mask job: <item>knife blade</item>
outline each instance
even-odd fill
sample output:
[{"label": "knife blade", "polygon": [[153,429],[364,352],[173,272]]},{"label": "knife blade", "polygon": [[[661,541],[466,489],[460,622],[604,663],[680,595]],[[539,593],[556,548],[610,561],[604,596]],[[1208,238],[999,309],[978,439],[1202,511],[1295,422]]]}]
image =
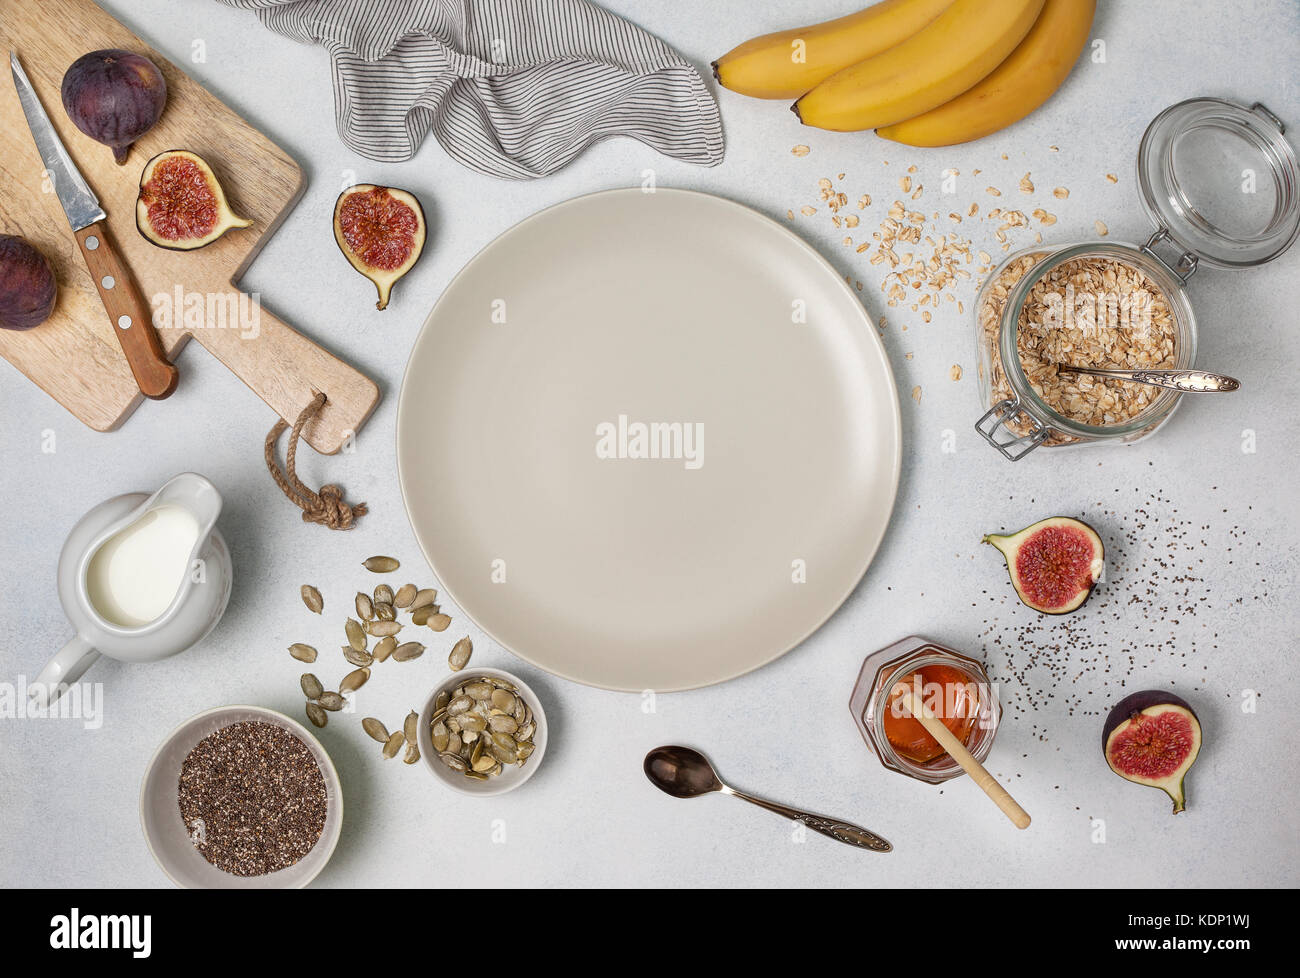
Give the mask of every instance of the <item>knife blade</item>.
[{"label": "knife blade", "polygon": [[177,388],[178,369],[169,362],[154,326],[148,304],[108,232],[107,219],[98,199],[71,158],[44,109],[15,52],[11,52],[11,70],[18,97],[46,173],[69,222],[132,373],[142,394],[153,399],[165,399]]},{"label": "knife blade", "polygon": [[56,194],[74,231],[78,231],[95,222],[107,219],[98,199],[76,167],[50,121],[15,53],[11,52],[11,66],[18,97],[36,145]]}]

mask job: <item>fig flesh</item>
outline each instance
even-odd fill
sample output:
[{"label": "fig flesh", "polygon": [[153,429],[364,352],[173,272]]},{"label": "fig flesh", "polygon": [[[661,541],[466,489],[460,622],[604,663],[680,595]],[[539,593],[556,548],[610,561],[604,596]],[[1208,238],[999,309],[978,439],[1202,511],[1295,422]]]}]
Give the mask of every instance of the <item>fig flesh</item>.
[{"label": "fig flesh", "polygon": [[223,189],[208,164],[196,154],[181,150],[168,150],[150,159],[142,172],[136,208],[136,226],[144,237],[157,246],[173,250],[194,250],[210,244],[230,229],[249,226],[252,222],[233,213],[227,203]]},{"label": "fig flesh", "polygon": [[107,49],[87,53],[73,62],[64,75],[61,87],[61,99],[66,113],[79,130],[91,138],[110,147],[119,166],[125,163],[132,144],[152,128],[158,121],[166,104],[167,90],[165,79],[155,64],[144,56],[120,49]]},{"label": "fig flesh", "polygon": [[334,235],[341,251],[354,268],[374,283],[378,291],[377,309],[386,309],[393,284],[413,267],[421,255],[426,238],[425,216],[418,199],[408,191],[369,184],[358,184],[343,191],[336,202],[333,220]]},{"label": "fig flesh", "polygon": [[1102,744],[1107,763],[1116,774],[1134,783],[1160,788],[1172,799],[1174,815],[1186,809],[1185,776],[1197,758],[1202,742],[1201,726],[1195,713],[1183,699],[1170,693],[1156,689],[1134,693],[1120,701],[1111,711],[1104,726]]},{"label": "fig flesh", "polygon": [[1087,523],[1068,517],[1052,517],[1038,522],[1016,533],[1008,535],[990,534],[984,536],[982,542],[993,545],[1004,555],[1013,585],[1021,601],[1029,607],[1046,614],[1064,614],[1074,611],[1083,604],[1102,575],[1104,567],[1104,546],[1098,534]]},{"label": "fig flesh", "polygon": [[45,255],[23,238],[15,235],[0,234],[0,327],[12,330],[28,330],[40,325],[51,315],[57,300],[57,282],[51,265]]}]

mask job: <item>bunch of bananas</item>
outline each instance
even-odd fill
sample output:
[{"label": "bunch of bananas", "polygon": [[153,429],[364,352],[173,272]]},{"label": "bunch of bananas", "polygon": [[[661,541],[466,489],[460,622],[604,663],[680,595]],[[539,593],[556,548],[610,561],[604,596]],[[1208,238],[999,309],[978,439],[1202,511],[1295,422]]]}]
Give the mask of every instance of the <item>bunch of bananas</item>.
[{"label": "bunch of bananas", "polygon": [[804,124],[835,131],[875,129],[881,137],[914,146],[951,145],[981,138],[1016,122],[1043,104],[1065,80],[1086,42],[1097,0],[883,0],[863,11],[823,23],[766,35],[745,42],[712,63],[715,76],[725,88],[761,99],[795,99],[792,109]]}]

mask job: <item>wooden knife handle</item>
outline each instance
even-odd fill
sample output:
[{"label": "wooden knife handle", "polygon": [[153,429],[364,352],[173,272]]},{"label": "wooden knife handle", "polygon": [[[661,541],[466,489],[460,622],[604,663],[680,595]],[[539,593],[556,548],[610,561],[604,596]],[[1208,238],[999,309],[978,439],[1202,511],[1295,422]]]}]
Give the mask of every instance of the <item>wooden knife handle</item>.
[{"label": "wooden knife handle", "polygon": [[151,399],[164,399],[175,391],[179,376],[177,368],[169,362],[153,324],[150,309],[129,269],[122,260],[103,221],[98,221],[75,232],[75,236],[133,375],[142,393]]}]

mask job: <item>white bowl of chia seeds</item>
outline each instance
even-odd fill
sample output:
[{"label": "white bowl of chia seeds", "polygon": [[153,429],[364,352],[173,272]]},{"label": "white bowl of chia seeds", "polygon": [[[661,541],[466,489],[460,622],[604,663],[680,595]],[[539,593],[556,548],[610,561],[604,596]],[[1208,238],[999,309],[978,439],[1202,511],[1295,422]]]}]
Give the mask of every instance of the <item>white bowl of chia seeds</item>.
[{"label": "white bowl of chia seeds", "polygon": [[217,889],[270,889],[303,887],[313,880],[330,859],[341,833],[343,802],[338,774],[326,751],[303,725],[275,710],[239,704],[205,711],[184,722],[168,735],[151,760],[142,781],[140,797],[141,824],[146,843],[162,871],[179,887]]},{"label": "white bowl of chia seeds", "polygon": [[[469,668],[456,673],[434,689],[419,715],[417,740],[422,759],[436,778],[461,793],[480,796],[497,795],[518,788],[534,774],[544,757],[547,740],[547,723],[540,700],[525,682],[511,673],[491,668]],[[447,721],[475,717],[483,722],[484,732],[472,731],[473,742],[461,743],[456,732],[447,730]],[[487,695],[468,696],[475,705],[457,714],[455,703],[458,688]],[[474,770],[473,759],[482,759],[486,771]],[[498,743],[490,740],[494,727],[500,727]],[[438,746],[449,735],[453,742],[441,751]],[[491,687],[485,691],[471,688],[481,684]],[[495,750],[498,760],[491,764]]]}]

